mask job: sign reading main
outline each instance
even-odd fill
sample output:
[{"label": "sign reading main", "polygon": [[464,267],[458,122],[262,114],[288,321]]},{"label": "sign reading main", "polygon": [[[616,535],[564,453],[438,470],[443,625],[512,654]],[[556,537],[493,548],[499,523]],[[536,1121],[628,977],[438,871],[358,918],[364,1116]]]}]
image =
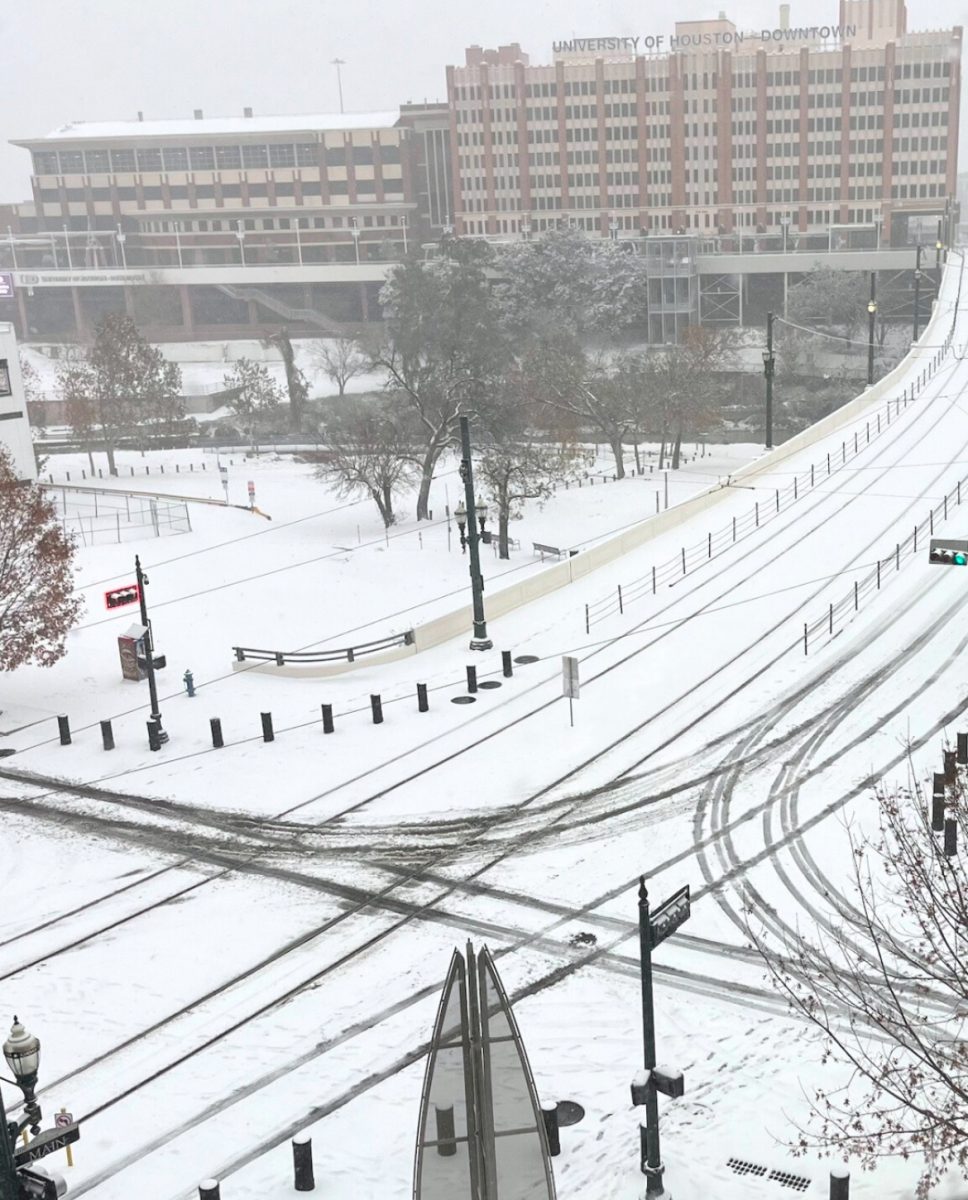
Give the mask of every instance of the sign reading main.
[{"label": "sign reading main", "polygon": [[26,1146],[14,1152],[14,1162],[16,1167],[21,1167],[78,1141],[80,1137],[80,1131],[77,1123],[67,1127],[57,1128],[43,1132]]}]

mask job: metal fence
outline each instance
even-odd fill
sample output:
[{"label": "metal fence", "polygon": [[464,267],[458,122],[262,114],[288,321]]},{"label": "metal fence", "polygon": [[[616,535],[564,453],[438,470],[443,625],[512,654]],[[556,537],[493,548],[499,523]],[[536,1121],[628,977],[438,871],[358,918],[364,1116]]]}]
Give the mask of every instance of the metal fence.
[{"label": "metal fence", "polygon": [[308,652],[301,651],[288,652],[238,647],[232,647],[237,662],[243,662],[251,660],[272,662],[279,666],[290,664],[302,665],[314,663],[335,662],[344,661],[353,663],[357,658],[395,647],[412,645],[414,641],[414,630],[408,630],[386,638],[352,647]]},{"label": "metal fence", "polygon": [[76,491],[69,487],[42,485],[48,497],[54,502],[64,533],[73,535],[85,546],[105,544],[119,544],[126,541],[143,539],[147,534],[156,537],[191,532],[191,522],[187,503],[109,491]]}]

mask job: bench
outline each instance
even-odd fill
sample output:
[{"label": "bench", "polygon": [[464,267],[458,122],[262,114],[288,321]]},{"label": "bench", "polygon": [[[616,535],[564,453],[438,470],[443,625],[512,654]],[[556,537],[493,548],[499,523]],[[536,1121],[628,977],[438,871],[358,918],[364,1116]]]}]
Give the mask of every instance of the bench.
[{"label": "bench", "polygon": [[540,543],[533,543],[534,554],[539,554],[542,560],[546,554],[550,556],[563,557],[568,557],[576,555],[578,551],[574,549],[564,549]]}]

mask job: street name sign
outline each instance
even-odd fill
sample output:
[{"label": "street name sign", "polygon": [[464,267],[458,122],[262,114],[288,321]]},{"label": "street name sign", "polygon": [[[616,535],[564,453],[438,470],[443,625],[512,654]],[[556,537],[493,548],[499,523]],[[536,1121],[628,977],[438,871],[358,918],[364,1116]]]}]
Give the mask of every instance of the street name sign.
[{"label": "street name sign", "polygon": [[690,917],[690,885],[687,884],[649,914],[649,920],[651,940],[651,948],[654,949],[684,923]]},{"label": "street name sign", "polygon": [[69,1145],[79,1140],[80,1136],[79,1125],[75,1123],[66,1127],[57,1128],[43,1132],[27,1145],[14,1152],[14,1165],[18,1168],[24,1166],[58,1150],[64,1149]]}]

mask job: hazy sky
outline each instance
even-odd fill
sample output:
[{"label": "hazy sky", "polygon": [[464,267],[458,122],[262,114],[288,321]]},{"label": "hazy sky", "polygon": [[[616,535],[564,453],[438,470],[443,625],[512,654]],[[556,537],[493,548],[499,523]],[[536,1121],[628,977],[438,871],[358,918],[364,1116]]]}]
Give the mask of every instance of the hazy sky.
[{"label": "hazy sky", "polygon": [[[190,117],[195,107],[208,115],[240,114],[247,104],[258,114],[339,111],[334,57],[345,59],[342,75],[346,111],[391,108],[401,101],[444,98],[444,66],[463,62],[463,48],[474,43],[491,46],[518,40],[533,62],[551,62],[551,41],[576,36],[640,35],[672,32],[673,20],[715,17],[721,6],[741,28],[775,27],[779,5],[768,0],[685,0],[669,7],[621,0],[476,0],[467,3],[424,0],[229,0],[0,0],[0,30],[4,83],[0,113],[0,203],[29,197],[29,155],[7,144],[10,138],[40,135],[69,120],[133,119],[139,109],[149,117]],[[908,0],[911,29],[945,28],[968,23],[968,0]],[[837,0],[792,0],[791,25],[837,21]],[[961,170],[968,168],[968,114],[962,115]]]}]

